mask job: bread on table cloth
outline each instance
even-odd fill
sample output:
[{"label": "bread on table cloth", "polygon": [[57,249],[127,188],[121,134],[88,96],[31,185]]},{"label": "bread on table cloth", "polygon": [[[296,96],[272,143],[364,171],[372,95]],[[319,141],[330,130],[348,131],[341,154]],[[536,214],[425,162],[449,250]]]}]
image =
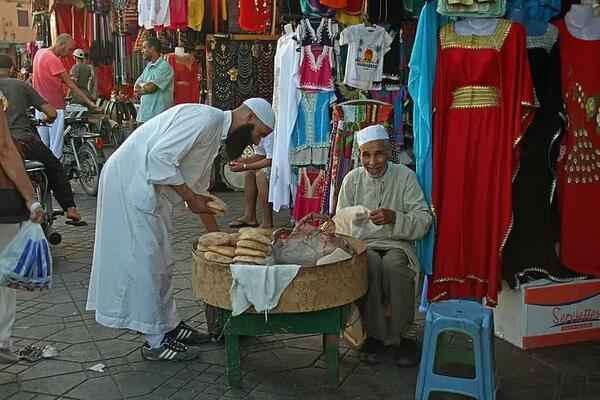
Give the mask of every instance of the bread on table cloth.
[{"label": "bread on table cloth", "polygon": [[232,246],[209,246],[207,251],[211,252],[216,253],[223,256],[233,258],[236,254],[235,255],[236,248]]},{"label": "bread on table cloth", "polygon": [[264,258],[268,255],[265,252],[241,247],[237,247],[235,250],[235,256],[247,256]]},{"label": "bread on table cloth", "polygon": [[261,243],[267,245],[271,245],[271,239],[261,234],[254,231],[245,231],[240,234],[239,240],[249,240]]},{"label": "bread on table cloth", "polygon": [[234,261],[231,257],[227,257],[217,253],[212,252],[208,251],[210,252],[203,253],[204,258],[209,262],[213,262],[225,264],[230,264]]},{"label": "bread on table cloth", "polygon": [[266,253],[266,254],[270,254],[271,250],[271,246],[269,245],[251,240],[239,240],[236,245],[237,248],[243,248],[260,251]]},{"label": "bread on table cloth", "polygon": [[222,232],[211,232],[213,233],[208,233],[202,236],[198,240],[198,249],[208,249],[209,246],[224,246],[229,245],[230,241],[230,234]]},{"label": "bread on table cloth", "polygon": [[245,227],[239,229],[239,233],[250,232],[252,232],[260,234],[266,237],[271,238],[273,233],[273,229],[271,228],[261,228]]},{"label": "bread on table cloth", "polygon": [[264,265],[265,263],[265,258],[263,257],[242,256],[236,256],[233,260],[234,263],[247,264],[251,264]]}]

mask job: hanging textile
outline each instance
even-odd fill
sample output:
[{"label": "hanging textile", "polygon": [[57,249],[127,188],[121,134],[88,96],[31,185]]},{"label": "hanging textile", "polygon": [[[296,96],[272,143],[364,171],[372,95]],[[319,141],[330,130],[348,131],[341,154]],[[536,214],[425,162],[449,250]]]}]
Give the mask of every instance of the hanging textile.
[{"label": "hanging textile", "polygon": [[[415,40],[416,44],[411,54],[409,66],[410,70],[408,82],[409,93],[414,100],[413,107],[413,126],[414,140],[413,147],[415,155],[417,179],[424,193],[427,202],[431,205],[432,197],[432,114],[433,110],[432,106],[433,86],[437,60],[438,38],[438,27],[442,24],[441,17],[436,11],[435,2],[429,0],[421,12]],[[417,253],[422,268],[425,273],[431,275],[432,271],[435,228],[435,219],[431,229],[424,239],[417,241]]]},{"label": "hanging textile", "polygon": [[239,0],[239,25],[243,31],[258,33],[263,33],[270,31],[272,23],[272,13],[273,7],[272,0]]},{"label": "hanging textile", "polygon": [[306,216],[313,213],[320,213],[324,193],[325,181],[325,170],[316,170],[308,168],[299,168],[299,181],[297,193],[292,215],[295,221],[299,221]]},{"label": "hanging textile", "polygon": [[303,15],[315,17],[321,16],[332,17],[336,10],[331,9],[320,4],[319,0],[299,0],[302,13]]},{"label": "hanging textile", "polygon": [[182,56],[178,56],[173,53],[169,53],[166,57],[174,72],[174,92],[173,96],[175,105],[187,103],[198,103],[200,95],[200,84],[198,78],[198,64],[193,56],[189,54]]},{"label": "hanging textile", "polygon": [[188,27],[192,29],[197,31],[201,31],[203,26],[205,13],[205,0],[188,0]]},{"label": "hanging textile", "polygon": [[346,174],[357,166],[357,161],[354,154],[355,144],[354,136],[357,131],[371,125],[380,124],[389,127],[389,122],[392,116],[393,110],[392,105],[364,104],[357,105],[335,105],[332,114],[333,119],[327,169],[325,194],[323,198],[322,210],[324,214],[334,215],[336,207],[339,189]]},{"label": "hanging textile", "polygon": [[561,151],[561,157],[559,165],[559,203],[561,232],[560,239],[560,258],[563,265],[576,272],[600,277],[600,260],[597,255],[600,244],[600,214],[597,210],[600,199],[600,76],[600,40],[581,40],[572,35],[563,20],[556,23],[559,31],[563,98],[569,122]]},{"label": "hanging textile", "polygon": [[266,42],[264,43],[258,43],[254,45],[256,60],[256,64],[257,70],[256,74],[257,78],[256,87],[256,97],[260,97],[272,103],[273,101],[274,75],[274,66],[275,46],[273,42]]},{"label": "hanging textile", "polygon": [[169,0],[169,22],[167,26],[170,29],[176,30],[181,29],[185,29],[188,24],[188,0]]},{"label": "hanging textile", "polygon": [[512,178],[517,168],[519,142],[529,123],[534,102],[534,93],[525,44],[525,33],[523,27],[505,20],[497,20],[494,33],[488,36],[458,35],[454,23],[440,29],[440,40],[434,94],[434,145],[433,207],[437,216],[437,233],[433,272],[428,289],[429,299],[433,301],[458,298],[485,299],[489,305],[497,305],[497,294],[501,278],[501,254],[512,225]]}]

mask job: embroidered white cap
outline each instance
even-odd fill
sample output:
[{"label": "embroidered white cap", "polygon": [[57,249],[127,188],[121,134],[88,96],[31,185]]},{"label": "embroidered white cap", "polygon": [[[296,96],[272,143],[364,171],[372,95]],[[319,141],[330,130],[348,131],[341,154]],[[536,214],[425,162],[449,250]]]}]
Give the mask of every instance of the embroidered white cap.
[{"label": "embroidered white cap", "polygon": [[261,122],[271,129],[275,128],[274,127],[275,119],[271,104],[264,99],[260,98],[251,98],[244,101],[243,104],[249,108],[256,116]]},{"label": "embroidered white cap", "polygon": [[372,141],[383,140],[389,140],[389,135],[385,128],[381,125],[372,125],[361,130],[357,132],[357,136],[356,134],[358,145],[361,146]]}]

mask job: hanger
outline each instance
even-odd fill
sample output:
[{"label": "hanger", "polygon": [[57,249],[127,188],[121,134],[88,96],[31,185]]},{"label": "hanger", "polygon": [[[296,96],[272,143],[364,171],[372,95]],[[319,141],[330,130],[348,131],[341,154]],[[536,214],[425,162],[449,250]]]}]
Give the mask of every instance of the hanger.
[{"label": "hanger", "polygon": [[336,104],[339,105],[354,105],[371,104],[375,104],[382,105],[391,106],[391,104],[383,101],[372,99],[359,99],[357,100],[350,100],[340,103]]}]

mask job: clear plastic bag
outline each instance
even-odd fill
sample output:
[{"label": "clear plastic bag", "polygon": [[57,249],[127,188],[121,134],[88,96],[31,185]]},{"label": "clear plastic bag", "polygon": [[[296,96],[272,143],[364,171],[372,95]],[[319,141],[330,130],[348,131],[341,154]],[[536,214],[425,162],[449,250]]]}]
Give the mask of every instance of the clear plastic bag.
[{"label": "clear plastic bag", "polygon": [[52,274],[52,260],[48,244],[41,226],[28,221],[24,223],[19,231],[13,239],[0,254],[0,286],[13,287],[11,288],[28,290],[48,288],[51,286]]}]

